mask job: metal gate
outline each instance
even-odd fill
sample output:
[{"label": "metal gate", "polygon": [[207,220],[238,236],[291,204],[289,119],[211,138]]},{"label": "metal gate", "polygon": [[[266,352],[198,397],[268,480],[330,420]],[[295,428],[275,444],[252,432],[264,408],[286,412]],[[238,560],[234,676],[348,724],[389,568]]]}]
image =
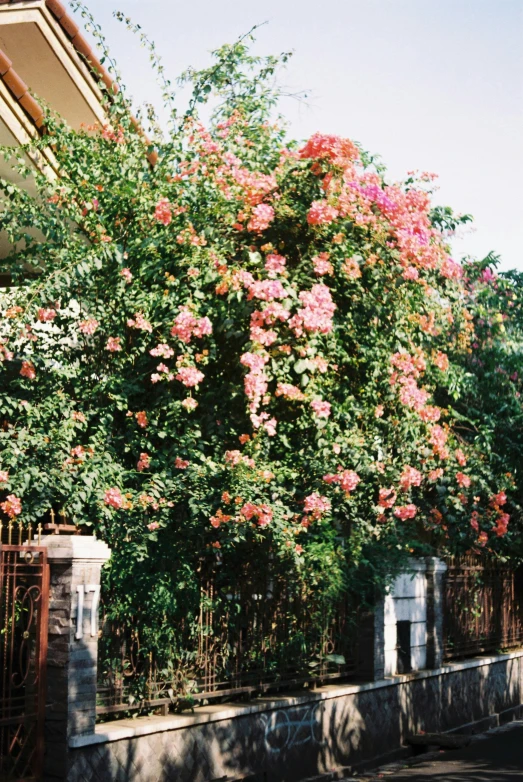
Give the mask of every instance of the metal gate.
[{"label": "metal gate", "polygon": [[0,542],[0,782],[26,782],[39,780],[41,776],[44,750],[43,737],[45,701],[48,617],[49,577],[46,549],[40,546],[26,545],[5,545]]}]

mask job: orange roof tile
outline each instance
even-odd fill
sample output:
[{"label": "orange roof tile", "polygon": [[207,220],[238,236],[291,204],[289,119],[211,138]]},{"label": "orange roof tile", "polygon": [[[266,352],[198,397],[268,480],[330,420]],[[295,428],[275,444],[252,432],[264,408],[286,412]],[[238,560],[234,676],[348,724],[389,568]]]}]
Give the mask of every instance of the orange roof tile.
[{"label": "orange roof tile", "polygon": [[[92,70],[94,75],[101,79],[109,91],[118,92],[118,86],[96,56],[92,48],[84,37],[79,31],[79,26],[68,13],[66,7],[58,0],[45,0],[45,5],[64,31],[77,51],[87,62]],[[35,99],[30,95],[28,87],[12,67],[12,63],[0,48],[0,77],[23,109],[24,109],[39,130],[43,131],[43,112]],[[143,137],[145,142],[149,142],[136,119],[132,117],[133,124]],[[13,5],[24,0],[0,0],[0,5]],[[157,153],[153,151],[148,156],[149,161],[153,166],[157,159]]]}]

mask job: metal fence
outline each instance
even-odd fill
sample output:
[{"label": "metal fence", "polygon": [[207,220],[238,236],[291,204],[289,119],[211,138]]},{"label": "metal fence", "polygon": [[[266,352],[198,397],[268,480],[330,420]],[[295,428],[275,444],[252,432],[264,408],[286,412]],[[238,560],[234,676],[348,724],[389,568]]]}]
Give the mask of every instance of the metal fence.
[{"label": "metal fence", "polygon": [[289,578],[288,574],[254,574],[246,569],[235,576],[234,582],[228,581],[218,572],[202,573],[199,613],[193,620],[181,622],[179,649],[161,661],[141,650],[140,628],[102,619],[102,631],[97,712],[101,717],[122,712],[161,708],[166,711],[204,700],[237,697],[348,678],[354,674],[357,662],[356,651],[358,637],[353,612],[346,598],[333,607],[321,606],[313,592]]},{"label": "metal fence", "polygon": [[523,570],[511,568],[498,562],[472,556],[448,559],[444,599],[444,660],[450,660],[472,656],[488,652],[497,652],[523,646]]}]

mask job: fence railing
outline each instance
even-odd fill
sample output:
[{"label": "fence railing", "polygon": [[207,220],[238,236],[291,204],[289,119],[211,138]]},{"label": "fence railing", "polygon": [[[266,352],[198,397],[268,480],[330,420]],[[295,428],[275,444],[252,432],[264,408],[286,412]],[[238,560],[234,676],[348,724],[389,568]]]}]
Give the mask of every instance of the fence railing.
[{"label": "fence railing", "polygon": [[523,569],[515,570],[498,562],[468,556],[448,559],[444,598],[444,660],[450,660],[515,648],[523,645]]},{"label": "fence railing", "polygon": [[181,623],[178,650],[160,660],[142,651],[139,627],[102,619],[102,635],[99,659],[98,712],[100,716],[151,708],[167,710],[205,699],[224,699],[348,678],[356,671],[358,634],[353,614],[346,598],[333,607],[319,606],[315,596],[283,574],[266,574],[253,578],[247,571],[237,577],[233,583],[223,581],[219,573],[202,574],[199,614]]}]

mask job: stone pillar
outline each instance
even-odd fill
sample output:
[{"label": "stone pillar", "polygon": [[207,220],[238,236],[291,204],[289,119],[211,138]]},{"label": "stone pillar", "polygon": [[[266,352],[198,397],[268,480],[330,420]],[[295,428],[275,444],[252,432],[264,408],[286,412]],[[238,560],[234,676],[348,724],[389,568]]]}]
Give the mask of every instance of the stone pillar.
[{"label": "stone pillar", "polygon": [[96,713],[97,656],[98,644],[98,608],[102,565],[110,558],[110,550],[106,544],[92,537],[51,535],[44,537],[41,544],[47,548],[50,570],[49,621],[44,776],[44,780],[67,780],[68,743],[71,736],[94,733]]},{"label": "stone pillar", "polygon": [[427,569],[426,573],[427,581],[427,667],[433,669],[442,667],[443,662],[443,631],[444,609],[444,585],[447,566],[443,560],[435,557],[426,557]]}]

